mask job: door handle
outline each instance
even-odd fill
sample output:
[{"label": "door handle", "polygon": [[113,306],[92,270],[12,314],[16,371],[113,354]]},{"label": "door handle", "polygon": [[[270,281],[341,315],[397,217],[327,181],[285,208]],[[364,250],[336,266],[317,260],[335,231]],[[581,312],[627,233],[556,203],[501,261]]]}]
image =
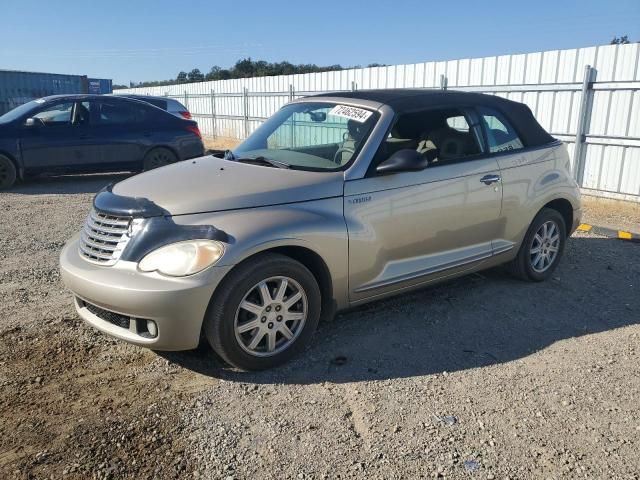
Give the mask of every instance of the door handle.
[{"label": "door handle", "polygon": [[480,181],[486,185],[490,185],[497,182],[500,182],[501,178],[500,175],[490,174],[491,175],[486,175],[481,178]]}]

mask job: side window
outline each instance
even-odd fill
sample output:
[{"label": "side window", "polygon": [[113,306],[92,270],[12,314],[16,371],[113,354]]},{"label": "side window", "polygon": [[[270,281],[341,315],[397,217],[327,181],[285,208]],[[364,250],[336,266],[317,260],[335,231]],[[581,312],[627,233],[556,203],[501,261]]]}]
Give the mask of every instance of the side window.
[{"label": "side window", "polygon": [[144,110],[136,105],[132,105],[122,102],[101,102],[97,104],[98,110],[98,115],[96,115],[96,121],[101,125],[119,125],[136,123],[141,120],[142,114],[137,110]]},{"label": "side window", "polygon": [[447,118],[447,123],[449,127],[464,133],[469,132],[470,129],[465,117],[461,115],[459,116],[451,117]]},{"label": "side window", "polygon": [[515,130],[502,114],[494,110],[486,108],[479,108],[481,118],[486,134],[488,146],[491,153],[513,150],[518,150],[524,148],[524,145],[518,136]]},{"label": "side window", "polygon": [[178,101],[173,99],[166,102],[165,101],[166,106],[162,109],[168,110],[168,111],[173,113],[178,112],[182,112],[187,111],[187,108]]},{"label": "side window", "polygon": [[143,123],[151,121],[160,117],[163,117],[162,112],[157,112],[157,109],[149,106],[143,105],[133,105],[136,123]]},{"label": "side window", "polygon": [[75,109],[73,121],[73,125],[89,125],[92,121],[92,108],[96,107],[94,102],[83,101],[85,102],[78,102]]},{"label": "side window", "polygon": [[164,110],[168,110],[168,102],[164,100],[154,99],[143,99],[148,103]]},{"label": "side window", "polygon": [[462,160],[483,153],[478,139],[481,138],[477,126],[471,127],[466,115],[459,109],[433,109],[399,115],[387,138],[380,147],[373,163],[377,165],[391,156],[396,152],[403,149],[415,149],[428,161],[430,168]]},{"label": "side window", "polygon": [[65,102],[59,103],[47,107],[31,117],[38,120],[47,127],[56,126],[60,126],[71,125],[73,106],[74,102]]}]

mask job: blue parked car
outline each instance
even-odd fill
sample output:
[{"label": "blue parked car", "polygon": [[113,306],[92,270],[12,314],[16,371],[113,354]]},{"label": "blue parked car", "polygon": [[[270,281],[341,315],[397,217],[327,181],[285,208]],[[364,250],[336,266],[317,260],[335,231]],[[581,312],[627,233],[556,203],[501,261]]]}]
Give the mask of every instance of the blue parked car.
[{"label": "blue parked car", "polygon": [[18,180],[44,173],[86,173],[116,171],[138,171],[147,170],[178,161],[204,155],[204,148],[199,130],[196,122],[178,117],[146,102],[113,96],[89,95],[57,95],[34,100],[10,111],[0,117],[0,189],[9,188]]}]

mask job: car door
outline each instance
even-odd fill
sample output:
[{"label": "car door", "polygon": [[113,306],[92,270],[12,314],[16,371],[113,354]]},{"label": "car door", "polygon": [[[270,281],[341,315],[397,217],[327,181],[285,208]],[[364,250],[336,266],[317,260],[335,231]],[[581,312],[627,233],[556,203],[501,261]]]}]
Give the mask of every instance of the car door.
[{"label": "car door", "polygon": [[106,170],[133,168],[140,165],[147,148],[150,144],[153,127],[149,122],[145,120],[148,108],[141,102],[106,98],[92,101],[92,126],[91,130],[94,137],[102,146],[103,160],[102,168]]},{"label": "car door", "polygon": [[81,102],[70,100],[60,100],[46,105],[31,116],[32,120],[23,126],[20,137],[21,154],[26,172],[49,171],[53,172],[64,171],[84,171],[90,163],[101,162],[101,150],[95,148],[89,135],[88,112],[82,110]]},{"label": "car door", "polygon": [[[373,162],[382,161],[394,152],[388,150],[400,145],[420,150],[425,144],[439,142],[435,146],[437,154],[431,153],[432,162],[424,170],[380,175],[371,169],[364,179],[345,182],[344,211],[349,238],[350,301],[356,302],[408,288],[475,267],[493,255],[493,243],[498,233],[502,194],[499,168],[495,159],[484,154],[484,140],[473,111],[428,110],[397,119],[395,128],[402,124],[401,131],[391,134],[381,147]],[[460,152],[439,152],[453,148],[447,141],[456,137]],[[429,130],[440,134],[430,136]]]}]

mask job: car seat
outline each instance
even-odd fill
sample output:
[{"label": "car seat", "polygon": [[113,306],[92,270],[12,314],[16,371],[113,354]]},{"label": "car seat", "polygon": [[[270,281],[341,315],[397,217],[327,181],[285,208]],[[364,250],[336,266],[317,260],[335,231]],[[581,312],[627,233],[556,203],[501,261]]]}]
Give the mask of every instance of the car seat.
[{"label": "car seat", "polygon": [[339,165],[343,165],[350,161],[354,153],[359,146],[361,141],[364,136],[368,126],[366,122],[363,123],[352,120],[348,120],[347,125],[347,130],[343,135],[343,140],[336,154],[335,160]]},{"label": "car seat", "polygon": [[75,117],[74,124],[79,125],[89,125],[90,114],[89,110],[81,103],[77,103],[76,106]]},{"label": "car seat", "polygon": [[443,119],[441,126],[431,131],[425,136],[422,137],[417,150],[424,156],[432,157],[430,161],[438,161],[454,159],[467,155],[477,153],[473,140],[468,132],[463,132],[451,127],[446,123],[446,119]]}]

